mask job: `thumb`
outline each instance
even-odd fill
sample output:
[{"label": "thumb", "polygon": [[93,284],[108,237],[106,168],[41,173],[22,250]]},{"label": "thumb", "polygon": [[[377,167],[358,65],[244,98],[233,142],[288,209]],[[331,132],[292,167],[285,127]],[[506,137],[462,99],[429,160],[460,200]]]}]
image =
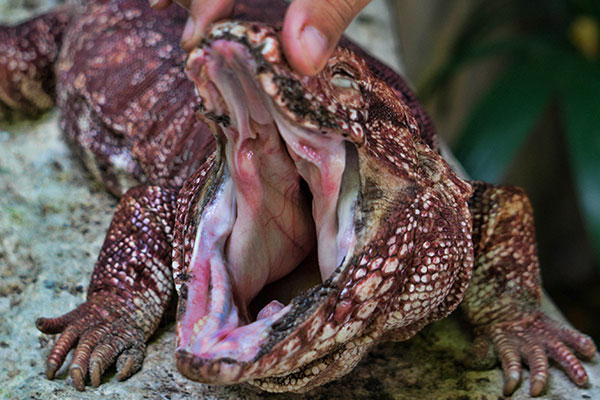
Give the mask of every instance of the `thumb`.
[{"label": "thumb", "polygon": [[229,17],[233,11],[235,0],[175,0],[181,4],[185,3],[189,4],[190,15],[184,29],[182,36],[182,46],[185,51],[190,52],[200,41],[202,36],[208,25],[221,19]]},{"label": "thumb", "polygon": [[368,4],[370,0],[294,0],[287,9],[282,32],[283,47],[288,61],[297,72],[304,75],[313,75],[319,72],[325,65],[345,29],[359,12]]}]

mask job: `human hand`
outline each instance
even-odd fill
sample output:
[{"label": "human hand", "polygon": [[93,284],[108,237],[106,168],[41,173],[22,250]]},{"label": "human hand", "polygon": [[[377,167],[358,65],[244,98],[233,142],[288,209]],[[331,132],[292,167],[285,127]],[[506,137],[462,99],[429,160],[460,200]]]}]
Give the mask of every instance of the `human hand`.
[{"label": "human hand", "polygon": [[[302,75],[313,75],[319,72],[325,65],[334,48],[343,32],[358,13],[368,4],[370,0],[294,0],[287,9],[283,25],[282,35],[283,47],[288,61],[292,68]],[[230,16],[236,0],[174,0],[179,3],[191,3],[189,7],[190,15],[182,36],[182,47],[187,51],[191,51],[199,42],[207,26],[211,23]],[[171,0],[149,0],[151,6],[155,9],[163,9],[171,4]]]}]

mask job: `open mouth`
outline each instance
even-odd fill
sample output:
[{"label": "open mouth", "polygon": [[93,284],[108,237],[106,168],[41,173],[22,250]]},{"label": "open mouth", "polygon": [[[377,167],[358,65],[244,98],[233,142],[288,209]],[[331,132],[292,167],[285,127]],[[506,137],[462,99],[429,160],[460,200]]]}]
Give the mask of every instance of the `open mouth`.
[{"label": "open mouth", "polygon": [[[344,262],[356,243],[354,224],[359,184],[356,147],[335,131],[334,123],[326,129],[309,120],[298,121],[308,114],[278,95],[287,88],[276,84],[274,71],[266,72],[260,57],[275,57],[268,44],[261,47],[263,54],[258,58],[244,41],[225,36],[206,43],[189,56],[188,75],[192,78],[203,101],[203,116],[211,125],[219,146],[217,160],[212,170],[211,197],[196,213],[197,225],[191,258],[185,269],[187,284],[184,312],[178,318],[178,365],[182,373],[193,379],[214,383],[231,383],[263,375],[242,373],[238,364],[250,363],[264,354],[271,327],[291,310],[290,300],[304,290],[326,281]],[[219,362],[219,368],[199,368],[200,364],[214,365]]]}]

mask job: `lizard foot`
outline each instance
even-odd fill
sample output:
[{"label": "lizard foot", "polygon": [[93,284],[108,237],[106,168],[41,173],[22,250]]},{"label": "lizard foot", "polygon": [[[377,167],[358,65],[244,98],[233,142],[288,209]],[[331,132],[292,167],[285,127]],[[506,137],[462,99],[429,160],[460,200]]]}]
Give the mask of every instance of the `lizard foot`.
[{"label": "lizard foot", "polygon": [[492,342],[500,360],[504,372],[505,382],[503,390],[505,396],[511,395],[515,390],[520,380],[521,372],[521,358],[529,365],[530,373],[530,396],[539,396],[544,388],[548,375],[548,357],[560,364],[572,381],[579,386],[585,386],[588,382],[588,376],[580,360],[572,352],[569,347],[584,359],[591,359],[597,350],[591,338],[572,329],[564,327],[548,317],[542,311],[536,311],[511,321],[490,324],[477,329],[479,336],[475,341],[476,351],[479,355],[484,355]]},{"label": "lizard foot", "polygon": [[88,371],[93,387],[99,386],[102,374],[117,359],[117,379],[123,380],[131,376],[141,368],[145,353],[145,344],[143,331],[132,324],[131,317],[132,312],[121,299],[107,293],[89,295],[87,301],[68,313],[56,318],[40,318],[36,320],[36,325],[39,330],[48,334],[62,333],[54,345],[48,357],[46,364],[46,375],[50,380],[63,363],[69,351],[76,345],[74,356],[69,368],[69,374],[76,389],[82,391],[85,387],[85,378]]}]

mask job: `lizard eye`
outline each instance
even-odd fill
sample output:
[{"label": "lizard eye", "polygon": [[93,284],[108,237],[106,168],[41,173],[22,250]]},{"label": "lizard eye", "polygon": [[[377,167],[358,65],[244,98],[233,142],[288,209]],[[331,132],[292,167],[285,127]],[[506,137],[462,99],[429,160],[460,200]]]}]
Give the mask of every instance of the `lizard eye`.
[{"label": "lizard eye", "polygon": [[336,102],[346,107],[357,108],[362,108],[364,104],[363,94],[361,90],[361,76],[356,68],[344,62],[340,62],[333,65],[329,71],[329,84],[332,96]]},{"label": "lizard eye", "polygon": [[331,84],[336,87],[342,89],[351,89],[360,90],[360,87],[355,76],[359,75],[348,66],[343,64],[338,64],[333,68],[331,76]]}]

